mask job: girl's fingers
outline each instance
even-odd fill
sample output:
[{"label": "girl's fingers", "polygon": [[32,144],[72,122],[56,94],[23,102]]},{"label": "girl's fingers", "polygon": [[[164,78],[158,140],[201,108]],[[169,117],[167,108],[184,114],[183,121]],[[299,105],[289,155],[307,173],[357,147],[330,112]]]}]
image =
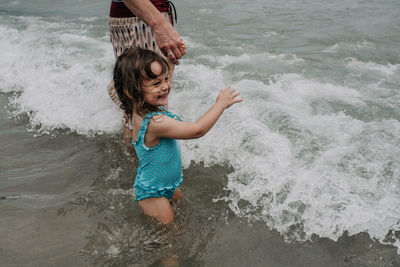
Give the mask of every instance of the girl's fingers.
[{"label": "girl's fingers", "polygon": [[227,86],[224,90],[224,91],[228,91],[229,92],[231,88],[231,86]]},{"label": "girl's fingers", "polygon": [[234,92],[232,95],[233,98],[235,98],[240,95],[240,92]]},{"label": "girl's fingers", "polygon": [[221,89],[220,92],[219,97],[225,98],[225,99],[233,104],[236,103],[244,101],[240,98],[236,98],[240,95],[240,92],[239,92],[234,89],[230,87],[232,86],[227,86],[225,89]]}]

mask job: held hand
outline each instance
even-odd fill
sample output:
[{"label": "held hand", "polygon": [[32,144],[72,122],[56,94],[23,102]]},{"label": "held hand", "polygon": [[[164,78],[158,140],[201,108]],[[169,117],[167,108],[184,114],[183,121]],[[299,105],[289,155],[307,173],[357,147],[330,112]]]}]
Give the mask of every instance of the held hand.
[{"label": "held hand", "polygon": [[179,64],[179,60],[182,56],[186,54],[186,47],[182,39],[176,30],[172,26],[169,22],[165,21],[167,22],[153,29],[155,35],[155,39],[158,46],[164,53],[165,56],[170,59],[172,63],[177,65]]},{"label": "held hand", "polygon": [[241,94],[230,87],[232,86],[229,86],[224,89],[221,89],[219,94],[216,100],[216,104],[219,105],[220,105],[225,109],[229,108],[231,105],[244,101],[240,98],[236,98]]}]

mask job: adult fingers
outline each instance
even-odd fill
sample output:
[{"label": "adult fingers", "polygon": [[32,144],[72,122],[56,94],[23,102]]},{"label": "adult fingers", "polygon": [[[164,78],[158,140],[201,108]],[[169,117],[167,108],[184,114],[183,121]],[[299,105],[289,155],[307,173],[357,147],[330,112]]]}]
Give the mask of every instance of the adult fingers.
[{"label": "adult fingers", "polygon": [[176,58],[173,51],[169,49],[165,49],[166,52],[165,55],[173,64],[178,65],[179,63],[179,62]]},{"label": "adult fingers", "polygon": [[178,47],[182,55],[182,56],[186,54],[186,52],[187,46],[186,46],[184,41],[183,40],[182,38],[181,41],[181,42],[179,46]]},{"label": "adult fingers", "polygon": [[184,47],[180,47],[179,49],[182,55],[182,56],[186,54],[186,46]]},{"label": "adult fingers", "polygon": [[181,52],[180,51],[177,47],[173,47],[172,50],[176,59],[180,59],[182,56]]},{"label": "adult fingers", "polygon": [[171,45],[164,50],[166,50],[168,51],[167,56],[174,64],[179,64],[179,59],[183,57],[182,56],[186,54],[186,46],[183,40],[181,38],[181,41],[175,44]]}]

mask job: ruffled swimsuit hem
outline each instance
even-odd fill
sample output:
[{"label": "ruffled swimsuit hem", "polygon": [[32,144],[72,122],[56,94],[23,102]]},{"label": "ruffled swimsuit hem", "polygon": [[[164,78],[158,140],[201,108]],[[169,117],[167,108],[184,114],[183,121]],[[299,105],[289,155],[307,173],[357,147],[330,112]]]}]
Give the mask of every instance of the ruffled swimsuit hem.
[{"label": "ruffled swimsuit hem", "polygon": [[175,190],[182,184],[183,180],[183,178],[182,178],[174,185],[170,186],[166,186],[162,188],[151,187],[149,188],[143,188],[135,185],[136,202],[137,202],[144,199],[154,197],[167,197],[169,200],[173,195]]}]

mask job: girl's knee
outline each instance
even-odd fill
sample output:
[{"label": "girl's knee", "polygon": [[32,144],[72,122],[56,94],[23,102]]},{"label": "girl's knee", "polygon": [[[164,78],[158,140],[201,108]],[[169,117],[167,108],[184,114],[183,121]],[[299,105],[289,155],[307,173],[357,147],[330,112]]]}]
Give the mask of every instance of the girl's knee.
[{"label": "girl's knee", "polygon": [[174,221],[174,213],[172,212],[168,212],[167,214],[163,214],[163,215],[159,217],[161,218],[157,218],[155,219],[159,220],[162,224],[167,225]]},{"label": "girl's knee", "polygon": [[174,212],[167,198],[161,197],[163,198],[150,198],[139,201],[139,205],[145,214],[155,219],[165,225],[167,225],[173,221],[174,219]]},{"label": "girl's knee", "polygon": [[175,190],[175,191],[171,199],[172,202],[176,202],[177,201],[182,197],[182,193],[179,187]]}]

